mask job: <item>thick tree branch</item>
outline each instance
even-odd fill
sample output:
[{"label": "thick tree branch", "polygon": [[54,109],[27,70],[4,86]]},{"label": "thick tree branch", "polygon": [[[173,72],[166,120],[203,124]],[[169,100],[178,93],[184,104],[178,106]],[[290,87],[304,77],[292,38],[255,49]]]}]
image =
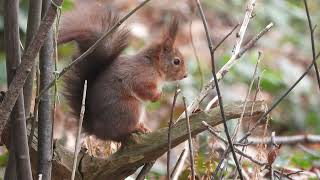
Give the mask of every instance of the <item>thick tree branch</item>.
[{"label": "thick tree branch", "polygon": [[[168,128],[163,128],[148,134],[134,134],[132,135],[135,142],[131,142],[124,148],[115,153],[106,159],[97,158],[89,156],[88,153],[80,152],[78,158],[78,169],[76,175],[76,179],[85,179],[94,180],[105,179],[123,179],[136,171],[141,166],[160,157],[162,155],[168,150]],[[72,153],[63,148],[58,142],[55,147],[54,153],[52,179],[59,179],[59,177],[71,177],[72,161]],[[190,125],[192,137],[206,130],[202,123],[203,120],[212,126],[220,125],[222,121],[219,108],[215,108],[207,112],[201,112],[190,115]],[[185,119],[174,124],[171,130],[171,145],[174,147],[187,140],[188,136],[187,128]],[[249,117],[251,113],[251,108],[253,108],[253,116],[261,116],[266,108],[265,104],[262,102],[248,102],[244,117]],[[225,115],[228,120],[241,117],[243,103],[236,103],[232,105],[225,106]],[[30,155],[36,158],[36,149],[34,145]],[[37,162],[32,157],[32,164]],[[37,141],[35,137],[33,141]]]}]

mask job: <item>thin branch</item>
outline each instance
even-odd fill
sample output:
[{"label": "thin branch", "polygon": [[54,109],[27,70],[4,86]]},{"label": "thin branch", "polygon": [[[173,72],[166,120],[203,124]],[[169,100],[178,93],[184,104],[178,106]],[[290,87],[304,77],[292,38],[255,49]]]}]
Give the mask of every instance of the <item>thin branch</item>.
[{"label": "thin branch", "polygon": [[[272,150],[270,151],[275,152],[276,147],[275,138],[275,132],[273,131],[271,135],[271,142]],[[274,177],[275,172],[274,174],[273,162],[274,162],[273,160],[271,164],[270,165],[269,163],[270,167],[271,180],[272,180],[276,179]]]},{"label": "thin branch", "polygon": [[[315,43],[314,38],[314,29],[313,29],[311,20],[308,6],[307,1],[308,0],[304,0],[305,9],[308,21],[309,28],[310,32],[310,36],[312,49],[312,53],[313,61],[316,57]],[[314,67],[316,74],[319,89],[320,91],[320,76],[317,64],[314,60]]]},{"label": "thin branch", "polygon": [[312,62],[308,67],[306,70],[298,79],[281,97],[274,102],[272,106],[259,118],[253,126],[253,127],[249,129],[249,131],[237,142],[243,142],[246,138],[250,136],[255,128],[257,128],[257,127],[270,112],[286,97],[296,86],[308,73],[311,69],[314,63],[316,63],[316,61],[320,55],[320,52],[319,52],[316,57],[316,58],[312,60]]},{"label": "thin branch", "polygon": [[[254,46],[259,39],[264,35],[273,27],[273,23],[270,23],[258,34],[252,39],[250,40],[248,44],[243,47],[238,54],[234,54],[230,59],[217,73],[217,77],[219,81],[228,73],[232,66],[236,64],[237,60],[242,57],[243,54]],[[205,85],[203,89],[199,94],[188,107],[188,113],[191,113],[198,108],[200,103],[214,87],[214,79],[211,79],[208,84]],[[179,118],[180,119],[184,117],[184,113],[182,113]]]},{"label": "thin branch", "polygon": [[145,180],[145,177],[151,169],[155,162],[156,161],[151,161],[153,162],[150,162],[144,165],[144,166],[141,170],[136,179],[137,180]]},{"label": "thin branch", "polygon": [[[243,109],[243,113],[245,112],[246,104],[249,99],[249,96],[255,80],[256,79],[256,75],[258,70],[258,68],[261,58],[261,53],[259,50],[258,55],[258,57],[255,67],[251,80],[248,90],[246,94],[245,101],[244,99],[245,105]],[[243,116],[241,116],[238,121],[237,126],[236,124],[236,129],[234,130],[233,141],[234,141],[237,134],[240,126],[242,123]]]},{"label": "thin branch", "polygon": [[55,83],[58,80],[67,72],[71,69],[71,67],[85,59],[88,55],[94,51],[106,37],[110,35],[115,31],[116,31],[118,27],[122,25],[126,20],[138,10],[151,0],[144,0],[137,6],[127,14],[123,17],[102,35],[97,41],[82,54],[68,65],[64,68],[63,68],[61,72],[57,74],[57,76],[55,80],[51,81],[49,85],[41,91],[38,97],[36,98],[40,98],[43,94],[43,93],[51,88]]},{"label": "thin branch", "polygon": [[[261,78],[264,72],[263,70],[261,73],[257,78],[256,90],[253,98],[253,101],[256,101],[257,99],[257,95],[258,97],[259,92],[261,92],[261,79],[263,78]],[[248,125],[248,129],[249,128],[251,124],[251,120]]]},{"label": "thin branch", "polygon": [[[258,56],[256,64],[252,77],[250,85],[245,98],[245,104],[249,100],[249,96],[251,92],[255,79],[256,81],[256,76],[259,64],[261,59],[262,53],[263,52],[258,51]],[[233,142],[234,142],[240,127],[241,126],[243,117],[240,117],[236,126],[236,129],[234,131],[233,138]],[[242,156],[240,154],[239,160],[239,162],[242,166]],[[254,101],[256,100],[256,96],[259,88],[258,87],[253,100]],[[243,146],[242,149],[242,151],[245,151],[246,147],[247,146]],[[244,106],[243,113],[246,107],[247,106]],[[248,124],[249,126],[251,121],[251,119]],[[259,78],[258,80],[258,85],[259,87]],[[236,176],[235,180],[237,178]]]},{"label": "thin branch", "polygon": [[[213,129],[213,127],[209,125],[209,124],[204,121],[202,123],[212,135],[213,135],[225,144],[227,145],[228,143],[228,141],[223,138],[216,133]],[[268,163],[264,163],[254,159],[254,158],[249,155],[245,154],[241,149],[235,147],[235,149],[237,153],[238,154],[245,157],[246,158],[259,165],[262,166],[266,165]]]},{"label": "thin branch", "polygon": [[265,34],[272,28],[274,24],[272,23],[270,23],[260,32],[252,39],[242,48],[236,56],[236,59],[240,58],[246,51],[252,48],[261,37]]},{"label": "thin branch", "polygon": [[[188,107],[187,109],[189,114],[190,113],[191,113],[198,108],[201,102],[207,95],[214,86],[213,81],[215,80],[211,79],[208,84],[207,83],[199,94]],[[230,68],[235,64],[237,59],[242,57],[235,54],[230,59],[227,64],[226,64],[221,68],[217,74],[217,76],[218,80],[220,80],[228,73]],[[249,42],[249,43],[253,45],[251,47],[264,35],[270,30],[273,25],[272,23],[271,23],[267,26],[257,35]],[[177,121],[178,121],[184,117],[184,113],[182,113],[179,117]],[[243,53],[241,55],[245,53],[250,48],[246,48],[241,51]]]},{"label": "thin branch", "polygon": [[[215,52],[217,48],[219,48],[222,43],[234,32],[239,25],[240,24],[237,24],[222,40],[217,44],[213,51]],[[205,111],[209,110],[212,106],[218,99],[218,98],[216,95],[207,105],[205,109]]]},{"label": "thin branch", "polygon": [[217,179],[218,174],[221,169],[222,169],[221,167],[224,161],[225,159],[226,161],[227,155],[228,155],[230,151],[229,147],[228,145],[228,149],[227,147],[224,152],[221,156],[219,160],[219,162],[215,169],[215,170],[212,174],[212,178],[210,179]]},{"label": "thin branch", "polygon": [[194,157],[192,141],[190,126],[190,122],[188,113],[187,112],[186,98],[183,95],[183,101],[185,110],[186,122],[188,134],[188,138],[189,150],[190,159],[191,169],[192,177],[191,175],[191,180],[195,180],[195,176],[194,161]]},{"label": "thin branch", "polygon": [[170,180],[170,159],[171,143],[171,129],[173,125],[173,117],[174,109],[176,102],[177,97],[180,92],[180,90],[178,86],[178,84],[176,87],[174,96],[172,106],[171,105],[170,119],[168,125],[168,144],[167,161],[167,179]]},{"label": "thin branch", "polygon": [[183,149],[183,150],[180,155],[171,173],[170,178],[174,177],[174,176],[176,172],[177,168],[181,162],[181,160],[185,153],[186,149]]},{"label": "thin branch", "polygon": [[[197,0],[197,6],[201,15],[201,16],[206,34],[207,39],[211,57],[212,68],[212,72],[214,79],[214,83],[216,87],[216,90],[218,98],[221,115],[222,116],[225,133],[227,137],[228,142],[230,146],[230,147],[233,157],[235,163],[239,174],[240,179],[242,180],[244,179],[241,170],[241,168],[238,161],[232,142],[232,140],[229,133],[224,112],[223,105],[222,97],[218,83],[218,80],[216,75],[215,68],[214,52],[211,38],[209,32],[207,23],[206,18],[202,9],[202,7],[199,0]],[[239,42],[239,50],[240,48],[241,42],[240,44]]]},{"label": "thin branch", "polygon": [[55,19],[57,12],[57,6],[61,6],[63,0],[52,0],[55,4],[55,5],[51,5],[42,21],[38,30],[35,37],[31,40],[30,44],[26,49],[23,54],[21,62],[11,83],[5,96],[3,101],[0,106],[0,135],[1,135],[13,108],[18,97],[31,70],[38,52],[48,36],[48,32],[50,29]]},{"label": "thin branch", "polygon": [[[308,134],[304,135],[300,135],[286,136],[275,136],[275,143],[278,144],[295,145],[295,144],[304,143],[308,144],[309,143],[320,143],[320,135]],[[248,139],[249,145],[264,144],[271,144],[271,138],[269,137],[251,137],[249,138]]]},{"label": "thin branch", "polygon": [[76,169],[77,165],[77,160],[80,149],[80,138],[82,126],[85,110],[86,95],[87,91],[87,80],[85,80],[84,84],[82,100],[82,104],[80,112],[79,124],[78,127],[76,140],[74,153],[73,164],[71,180],[74,180],[75,176]]},{"label": "thin branch", "polygon": [[[28,146],[29,144],[29,147],[32,142],[32,140],[35,130],[38,119],[38,115],[39,101],[38,99],[35,99],[35,102],[33,112],[33,117],[31,119],[31,127],[30,134],[28,138]],[[36,95],[38,95],[40,91],[40,72],[39,67],[40,66],[36,65]]]},{"label": "thin branch", "polygon": [[226,35],[224,37],[213,49],[214,52],[218,49],[223,42],[236,30],[239,25],[240,24],[236,24],[232,30]]},{"label": "thin branch", "polygon": [[218,99],[218,97],[216,96],[210,100],[206,107],[204,111],[206,111],[210,110],[214,103],[216,103],[216,102]]}]

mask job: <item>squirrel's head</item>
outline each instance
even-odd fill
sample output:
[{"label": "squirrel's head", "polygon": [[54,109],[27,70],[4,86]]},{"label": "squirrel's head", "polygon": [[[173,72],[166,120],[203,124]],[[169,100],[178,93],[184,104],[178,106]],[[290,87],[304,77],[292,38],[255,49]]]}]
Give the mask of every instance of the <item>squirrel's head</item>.
[{"label": "squirrel's head", "polygon": [[176,36],[178,29],[179,24],[178,20],[175,16],[171,21],[171,22],[164,34],[160,43],[159,65],[160,68],[164,75],[165,80],[170,81],[180,80],[187,77],[186,63],[184,58],[180,52],[177,47],[174,46],[174,41],[175,43]]}]

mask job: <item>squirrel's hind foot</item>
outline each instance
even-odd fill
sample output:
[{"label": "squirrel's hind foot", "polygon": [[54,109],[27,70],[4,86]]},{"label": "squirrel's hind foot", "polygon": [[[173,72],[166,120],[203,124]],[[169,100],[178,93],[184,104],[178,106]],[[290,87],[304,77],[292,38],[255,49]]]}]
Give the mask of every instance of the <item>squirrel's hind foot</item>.
[{"label": "squirrel's hind foot", "polygon": [[124,138],[123,139],[121,142],[121,146],[120,149],[124,149],[127,145],[132,144],[136,144],[140,143],[140,138],[142,137],[138,136],[142,134],[146,134],[152,131],[142,123],[139,123],[134,131],[130,134]]},{"label": "squirrel's hind foot", "polygon": [[133,133],[138,133],[139,134],[140,133],[145,134],[151,132],[151,130],[146,126],[144,125],[146,124],[140,123],[137,125],[135,132],[134,130]]}]

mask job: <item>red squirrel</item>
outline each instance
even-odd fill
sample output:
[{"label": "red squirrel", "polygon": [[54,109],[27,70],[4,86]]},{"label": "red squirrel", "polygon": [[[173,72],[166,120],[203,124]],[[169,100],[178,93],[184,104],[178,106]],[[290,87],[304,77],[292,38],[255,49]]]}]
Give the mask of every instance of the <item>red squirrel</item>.
[{"label": "red squirrel", "polygon": [[[79,117],[81,105],[84,81],[88,81],[83,127],[85,132],[103,140],[111,140],[119,142],[123,142],[133,132],[147,132],[148,130],[143,123],[144,113],[143,101],[158,101],[162,93],[158,88],[159,83],[166,81],[173,81],[180,80],[187,77],[186,65],[183,57],[179,50],[174,46],[175,39],[178,29],[178,22],[177,18],[173,18],[167,29],[163,34],[162,38],[154,41],[134,55],[121,55],[122,51],[127,47],[129,31],[125,27],[119,28],[110,36],[106,37],[100,45],[84,60],[72,67],[64,79],[64,94],[74,116]],[[58,44],[72,41],[76,41],[79,51],[78,56],[84,52],[107,30],[117,23],[119,19],[115,13],[103,6],[85,4],[90,6],[78,6],[73,10],[63,15],[59,33]]]}]

